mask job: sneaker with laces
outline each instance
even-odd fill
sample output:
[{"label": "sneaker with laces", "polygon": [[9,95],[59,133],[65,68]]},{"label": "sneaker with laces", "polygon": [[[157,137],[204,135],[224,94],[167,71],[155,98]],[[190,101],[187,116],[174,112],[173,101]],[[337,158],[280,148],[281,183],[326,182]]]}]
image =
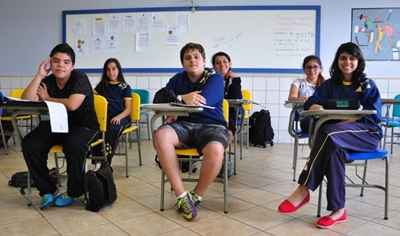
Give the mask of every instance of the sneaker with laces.
[{"label": "sneaker with laces", "polygon": [[54,198],[53,194],[49,193],[50,194],[44,194],[41,198],[40,205],[40,209],[42,210],[46,209],[54,204]]},{"label": "sneaker with laces", "polygon": [[55,197],[55,201],[54,202],[56,207],[65,207],[70,205],[73,204],[74,200],[74,199],[68,196],[63,194],[60,194]]},{"label": "sneaker with laces", "polygon": [[201,204],[202,200],[202,197],[195,193],[195,191],[190,191],[190,195],[191,195],[195,206],[197,207]]},{"label": "sneaker with laces", "polygon": [[186,195],[182,197],[178,197],[176,203],[177,209],[179,213],[183,216],[183,218],[189,221],[193,220],[197,215],[197,210],[192,196],[190,193],[186,193]]}]

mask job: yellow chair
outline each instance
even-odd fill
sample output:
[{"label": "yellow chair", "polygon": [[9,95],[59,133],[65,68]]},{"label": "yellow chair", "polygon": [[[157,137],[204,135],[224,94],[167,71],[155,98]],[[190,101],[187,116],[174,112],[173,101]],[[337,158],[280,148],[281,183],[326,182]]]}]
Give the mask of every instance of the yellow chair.
[{"label": "yellow chair", "polygon": [[121,155],[125,156],[126,173],[126,177],[129,177],[128,170],[128,150],[129,136],[134,132],[136,132],[137,142],[138,146],[139,164],[141,167],[142,165],[141,149],[140,138],[140,112],[141,114],[140,107],[141,104],[140,95],[136,93],[132,93],[131,112],[130,116],[131,120],[131,125],[123,130],[121,134],[121,138],[124,145],[124,152],[113,153],[115,154],[113,155]]},{"label": "yellow chair", "polygon": [[[243,147],[243,129],[247,130],[246,131],[246,148],[250,147],[249,146],[249,120],[251,113],[253,104],[252,103],[248,103],[243,105],[244,114],[243,119],[243,126],[240,136],[240,145],[242,149]],[[252,100],[252,96],[250,91],[246,89],[245,88],[242,92],[243,99],[250,100]]]},{"label": "yellow chair", "polygon": [[[225,150],[224,157],[224,162],[223,166],[224,170],[224,175],[222,181],[224,189],[224,213],[228,213],[227,206],[228,200],[227,202],[228,188],[228,164],[229,156]],[[180,160],[190,161],[190,168],[189,173],[191,173],[191,169],[193,157],[201,156],[200,155],[196,148],[189,148],[187,149],[177,149],[175,150],[177,155],[186,156],[188,157],[186,158],[180,158]],[[164,171],[161,171],[161,192],[160,211],[164,211],[164,198],[165,184],[168,180],[165,178],[165,174]],[[223,112],[224,118],[226,122],[229,122],[229,106],[228,101],[224,99],[223,102]],[[198,180],[199,179],[191,178],[184,178],[181,180],[191,182],[197,182]],[[198,158],[195,159],[198,160]]]}]

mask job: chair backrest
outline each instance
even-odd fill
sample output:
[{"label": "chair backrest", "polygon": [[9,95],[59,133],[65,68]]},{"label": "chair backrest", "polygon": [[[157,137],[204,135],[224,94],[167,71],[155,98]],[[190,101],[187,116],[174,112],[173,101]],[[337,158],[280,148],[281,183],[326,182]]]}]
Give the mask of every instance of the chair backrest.
[{"label": "chair backrest", "polygon": [[96,115],[100,127],[100,131],[102,132],[106,132],[107,126],[107,121],[108,103],[106,99],[106,98],[100,95],[94,95],[94,103]]},{"label": "chair backrest", "polygon": [[223,112],[224,118],[226,122],[229,122],[229,104],[227,100],[225,98],[223,101]]},{"label": "chair backrest", "polygon": [[[393,110],[392,115],[394,117],[400,117],[400,104],[395,103],[393,106]],[[394,99],[397,101],[400,101],[400,95],[396,95]]]},{"label": "chair backrest", "polygon": [[132,92],[131,113],[131,115],[130,116],[132,121],[140,121],[140,115],[141,109],[140,111],[141,102],[141,98],[139,94],[135,92]]},{"label": "chair backrest", "polygon": [[150,102],[149,100],[150,98],[150,94],[148,90],[142,89],[131,89],[132,94],[133,93],[137,93],[140,97],[141,104],[146,104]]},{"label": "chair backrest", "polygon": [[[243,90],[242,91],[242,95],[243,99],[250,100],[252,100],[252,96],[250,91],[246,89],[245,89]],[[243,108],[245,112],[245,115],[249,115],[252,109],[252,103],[247,103],[249,104],[245,104],[244,103]]]},{"label": "chair backrest", "polygon": [[24,91],[24,88],[15,88],[11,90],[9,96],[11,97],[18,98],[22,98],[22,95]]}]

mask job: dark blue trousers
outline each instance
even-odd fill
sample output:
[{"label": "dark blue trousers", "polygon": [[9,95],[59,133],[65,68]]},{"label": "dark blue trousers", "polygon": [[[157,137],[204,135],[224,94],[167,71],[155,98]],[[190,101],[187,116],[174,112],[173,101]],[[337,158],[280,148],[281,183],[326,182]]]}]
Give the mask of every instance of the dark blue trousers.
[{"label": "dark blue trousers", "polygon": [[305,186],[309,189],[313,191],[317,189],[323,180],[324,176],[327,178],[327,199],[328,203],[327,210],[332,211],[339,209],[344,208],[345,204],[345,164],[347,161],[347,152],[364,152],[373,151],[377,149],[381,137],[380,133],[375,126],[368,124],[356,122],[340,122],[338,123],[324,125],[316,135],[315,142],[312,148],[309,159],[299,178],[298,183]]}]

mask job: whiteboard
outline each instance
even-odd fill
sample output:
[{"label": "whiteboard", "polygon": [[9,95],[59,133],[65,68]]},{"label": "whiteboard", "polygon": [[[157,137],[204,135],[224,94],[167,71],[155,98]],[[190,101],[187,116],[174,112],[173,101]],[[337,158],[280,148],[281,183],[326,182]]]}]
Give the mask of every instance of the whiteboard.
[{"label": "whiteboard", "polygon": [[71,45],[76,53],[76,67],[87,72],[101,72],[105,60],[110,57],[115,57],[119,59],[125,71],[150,73],[175,72],[182,69],[179,57],[180,49],[188,42],[196,42],[201,44],[205,47],[207,64],[211,67],[210,56],[219,51],[225,51],[231,56],[234,70],[238,72],[251,73],[302,73],[301,63],[304,57],[311,54],[319,55],[320,25],[320,6],[220,6],[218,7],[199,7],[194,11],[188,7],[149,8],[109,9],[63,11],[63,41]]}]

